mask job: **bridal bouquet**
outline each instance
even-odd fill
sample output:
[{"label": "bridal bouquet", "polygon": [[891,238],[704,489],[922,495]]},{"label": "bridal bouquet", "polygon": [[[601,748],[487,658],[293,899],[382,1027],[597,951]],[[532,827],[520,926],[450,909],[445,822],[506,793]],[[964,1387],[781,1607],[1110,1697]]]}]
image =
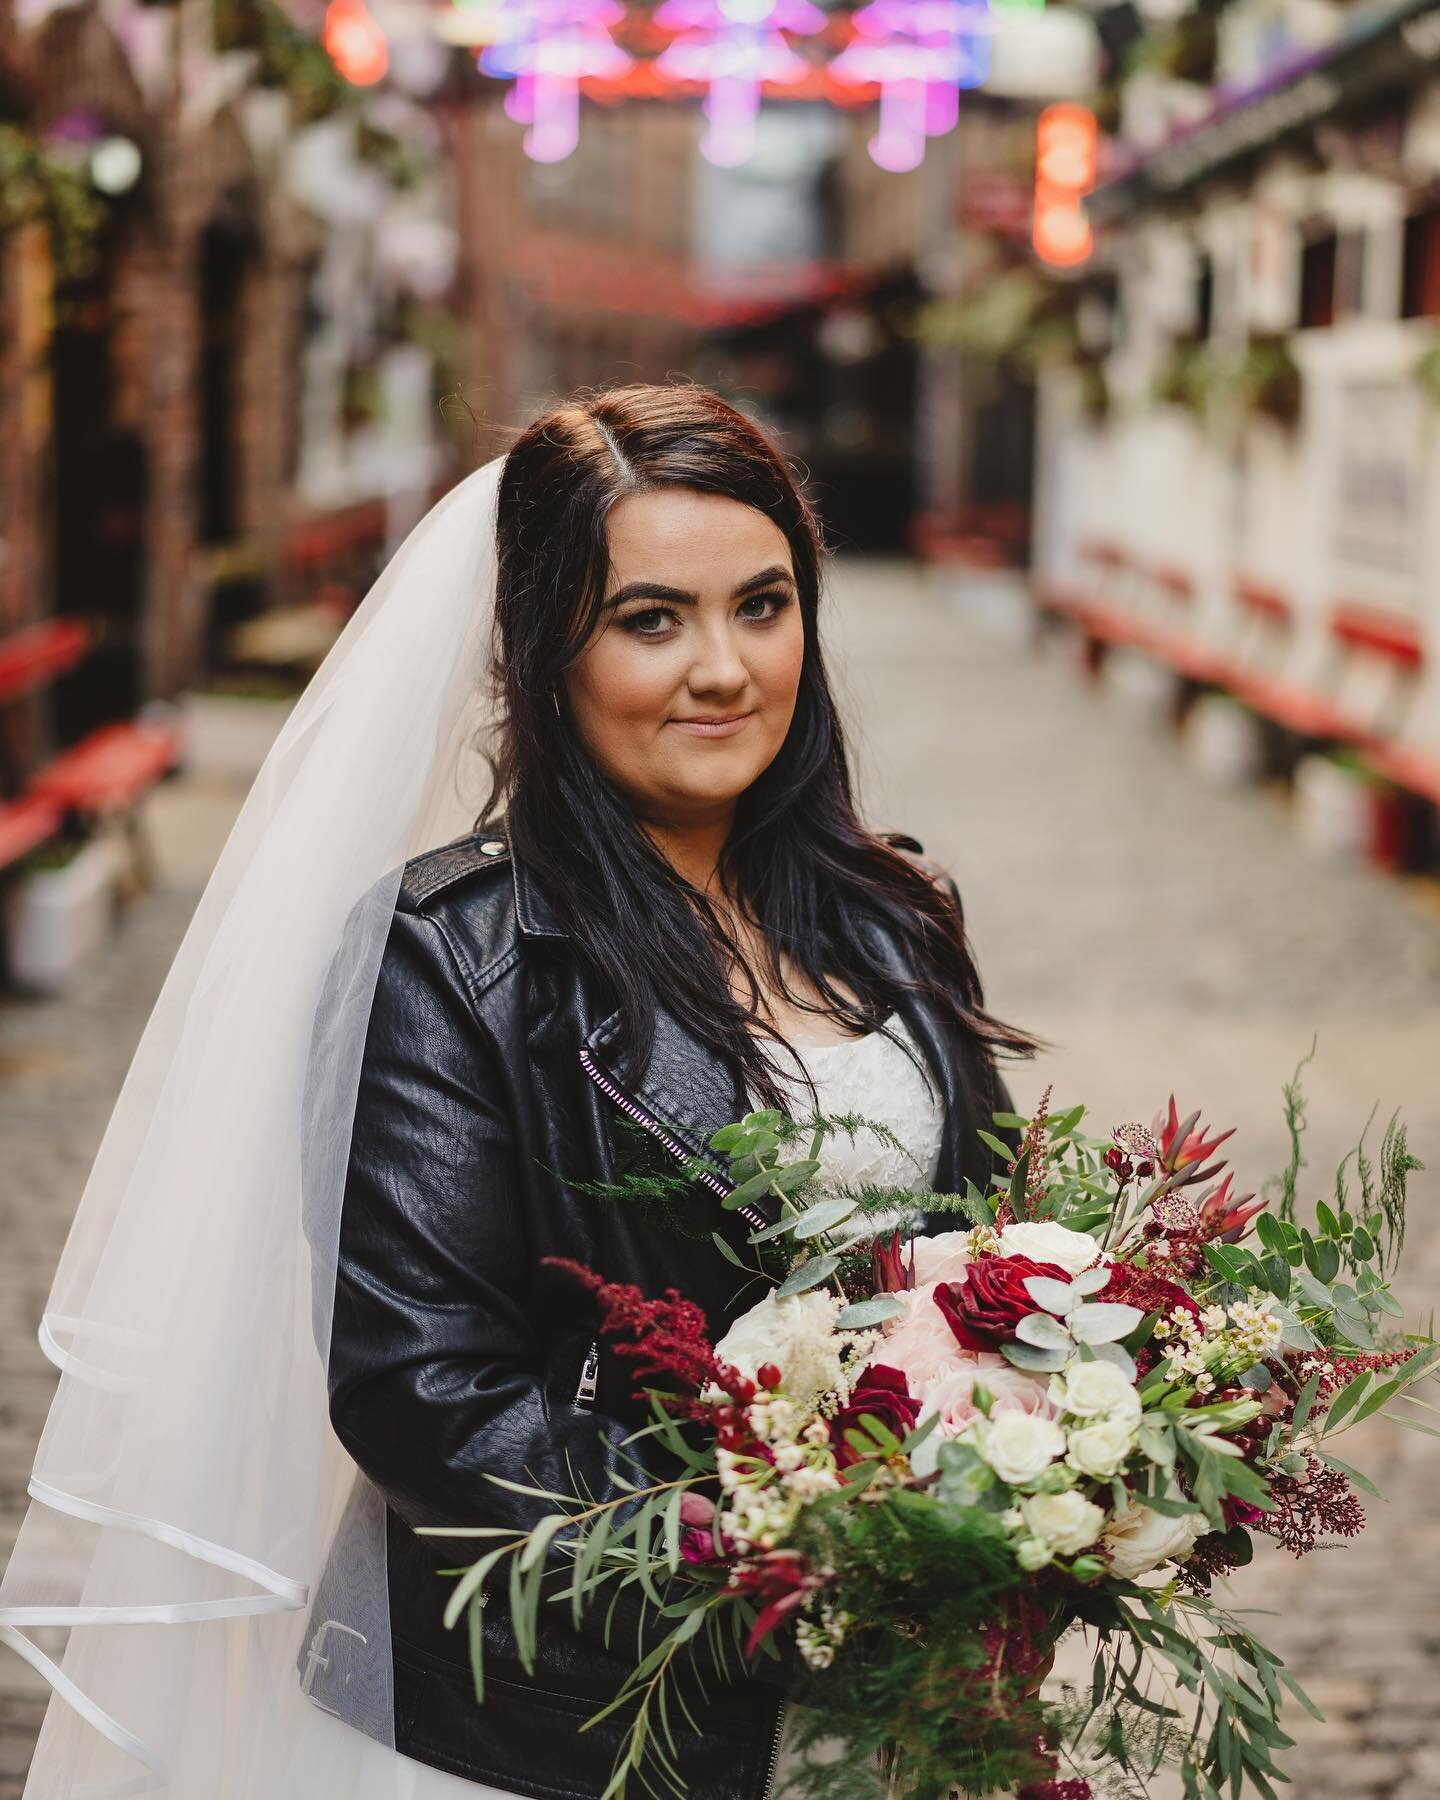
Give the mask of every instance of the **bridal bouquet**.
[{"label": "bridal bouquet", "polygon": [[[629,1708],[628,1742],[608,1792],[622,1795],[630,1778],[680,1791],[668,1753],[668,1691],[683,1646],[705,1632],[713,1658],[770,1655],[784,1636],[795,1663],[801,1763],[784,1791],[819,1796],[1019,1793],[1026,1800],[1088,1800],[1093,1788],[1178,1767],[1187,1796],[1274,1792],[1282,1690],[1315,1711],[1279,1658],[1212,1594],[1212,1582],[1248,1564],[1257,1533],[1298,1555],[1361,1530],[1367,1479],[1333,1452],[1339,1436],[1380,1412],[1431,1435],[1412,1387],[1440,1361],[1433,1337],[1405,1332],[1388,1282],[1403,1241],[1406,1175],[1418,1166],[1392,1117],[1375,1170],[1361,1146],[1337,1170],[1334,1196],[1302,1220],[1297,1189],[1303,1105],[1294,1084],[1285,1089],[1293,1156],[1270,1199],[1236,1193],[1215,1152],[1226,1139],[1176,1111],[1096,1137],[1081,1133],[1084,1109],[994,1117],[1019,1148],[983,1133],[1002,1161],[990,1192],[820,1191],[815,1181],[824,1132],[874,1122],[755,1112],[717,1132],[710,1147],[730,1160],[730,1208],[774,1195],[782,1216],[750,1237],[765,1295],[713,1346],[700,1309],[673,1290],[653,1298],[570,1263],[649,1398],[651,1423],[676,1472],[601,1504],[584,1495],[543,1494],[553,1508],[533,1532],[481,1530],[498,1541],[460,1577],[446,1619],[469,1613],[478,1692],[482,1587],[508,1561],[510,1606],[522,1658],[532,1640],[547,1564],[560,1559],[575,1612],[632,1582],[653,1606],[664,1633],[606,1709]],[[1037,1692],[1057,1638],[1078,1622],[1093,1650],[1089,1686],[1046,1705]],[[919,1212],[954,1212],[956,1229],[918,1236]]]}]

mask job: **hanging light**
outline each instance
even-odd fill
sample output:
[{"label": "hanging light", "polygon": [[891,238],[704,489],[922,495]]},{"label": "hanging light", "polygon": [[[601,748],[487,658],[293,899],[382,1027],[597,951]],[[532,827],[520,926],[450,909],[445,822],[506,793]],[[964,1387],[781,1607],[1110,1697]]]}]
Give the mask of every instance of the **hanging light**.
[{"label": "hanging light", "polygon": [[1095,185],[1098,130],[1094,114],[1083,105],[1065,102],[1046,107],[1037,120],[1036,153],[1036,178],[1031,239],[1038,257],[1053,267],[1074,267],[1088,259],[1093,247],[1093,231],[1083,209],[1083,199]]},{"label": "hanging light", "polygon": [[370,86],[381,80],[389,67],[388,44],[383,30],[366,8],[363,0],[328,0],[323,31],[324,46],[342,77],[355,86]]},{"label": "hanging light", "polygon": [[614,41],[609,31],[626,16],[621,0],[506,0],[494,13],[495,37],[480,53],[476,63],[483,72],[513,83],[504,101],[507,115],[529,127],[522,141],[526,155],[538,162],[557,162],[569,156],[578,144],[579,80],[592,76],[616,78],[632,67],[632,59]]},{"label": "hanging light", "polygon": [[707,91],[703,107],[708,127],[699,147],[702,155],[716,167],[738,167],[752,156],[763,83],[796,83],[805,77],[809,67],[791,48],[783,34],[810,35],[824,28],[827,16],[807,0],[663,0],[652,17],[657,26],[678,31],[675,41],[656,59],[657,72],[678,82],[703,82]]},{"label": "hanging light", "polygon": [[985,0],[872,0],[853,16],[854,38],[831,64],[831,74],[846,84],[880,86],[879,125],[867,148],[873,161],[890,172],[903,172],[917,167],[923,159],[926,139],[946,134],[957,124],[959,91],[979,86],[988,74],[991,19]]}]

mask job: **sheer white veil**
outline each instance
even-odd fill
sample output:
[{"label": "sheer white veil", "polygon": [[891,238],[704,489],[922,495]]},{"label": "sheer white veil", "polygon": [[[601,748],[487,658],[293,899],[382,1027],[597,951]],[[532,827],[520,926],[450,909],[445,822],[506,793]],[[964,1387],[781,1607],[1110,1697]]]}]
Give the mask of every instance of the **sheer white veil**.
[{"label": "sheer white veil", "polygon": [[495,588],[494,508],[502,457],[452,488],[406,537],[304,692],[257,776],[197,908],[137,1049],[84,1190],[40,1327],[41,1344],[61,1374],[29,1483],[31,1503],[0,1587],[0,1636],[53,1686],[25,1800],[98,1800],[143,1793],[188,1800],[412,1800],[421,1767],[394,1751],[383,1506],[329,1427],[326,1383],[337,1239],[359,1067],[377,971],[406,859],[466,834],[486,793],[479,745],[496,715],[488,678]]}]

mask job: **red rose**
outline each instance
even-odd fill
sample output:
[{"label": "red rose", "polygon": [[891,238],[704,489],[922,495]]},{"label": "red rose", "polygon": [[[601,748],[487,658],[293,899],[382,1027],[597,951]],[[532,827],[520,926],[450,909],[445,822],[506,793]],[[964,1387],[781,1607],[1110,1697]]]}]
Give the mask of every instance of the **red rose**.
[{"label": "red rose", "polygon": [[960,1346],[975,1352],[996,1352],[1004,1342],[1013,1341],[1018,1320],[1040,1309],[1023,1285],[1028,1278],[1044,1276],[1068,1284],[1070,1277],[1065,1269],[1025,1257],[988,1254],[975,1259],[967,1268],[964,1282],[938,1283],[934,1297]]},{"label": "red rose", "polygon": [[838,1466],[843,1468],[861,1460],[844,1438],[846,1429],[864,1429],[860,1422],[863,1414],[872,1414],[901,1439],[915,1426],[921,1402],[910,1394],[906,1377],[902,1372],[888,1365],[878,1364],[867,1367],[858,1376],[849,1401],[831,1421],[831,1436]]}]

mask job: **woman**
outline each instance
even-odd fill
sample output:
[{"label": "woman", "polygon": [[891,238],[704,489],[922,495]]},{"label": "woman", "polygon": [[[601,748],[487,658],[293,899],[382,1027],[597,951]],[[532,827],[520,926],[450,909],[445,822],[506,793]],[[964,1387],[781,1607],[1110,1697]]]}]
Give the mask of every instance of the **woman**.
[{"label": "woman", "polygon": [[[754,1104],[794,1105],[806,1071],[771,1068],[765,1046],[803,1043],[817,1079],[909,1136],[942,1191],[987,1178],[990,1158],[975,1132],[998,1104],[989,1050],[1030,1044],[983,1013],[953,883],[874,837],[855,818],[842,739],[815,630],[821,559],[817,524],[773,447],[751,423],[703,389],[635,387],[579,399],[535,422],[509,453],[498,494],[497,654],[506,714],[491,824],[409,865],[381,967],[361,1078],[342,1227],[329,1375],[335,1431],[386,1499],[399,1749],[499,1792],[590,1798],[604,1793],[623,1722],[579,1727],[618,1687],[641,1621],[598,1614],[573,1631],[568,1607],[544,1608],[533,1682],[520,1669],[502,1603],[485,1615],[487,1703],[476,1707],[463,1637],[440,1624],[456,1548],[413,1527],[533,1524],[552,1507],[485,1479],[490,1472],[609,1499],[629,1464],[620,1442],[647,1418],[582,1300],[540,1260],[563,1254],[654,1294],[673,1284],[703,1304],[715,1334],[758,1296],[708,1238],[716,1230],[743,1254],[747,1227],[701,1184],[668,1227],[566,1187],[613,1177],[615,1127],[627,1117],[658,1130],[683,1155]],[[742,1683],[709,1682],[714,1698],[678,1736],[677,1760],[695,1800],[759,1800],[772,1779],[783,1666],[769,1658]],[[879,1146],[832,1150],[833,1174]]]},{"label": "woman", "polygon": [[[989,1172],[976,1129],[1008,1101],[991,1056],[1033,1046],[985,1014],[952,881],[858,823],[816,633],[820,548],[816,525],[777,451],[743,417],[702,389],[634,387],[588,396],[547,416],[433,507],[393,557],[290,715],[241,810],[147,1025],[87,1183],[39,1331],[61,1374],[30,1484],[32,1503],[0,1588],[0,1637],[53,1685],[26,1800],[143,1793],[204,1800],[469,1800],[487,1790],[579,1800],[604,1791],[615,1737],[576,1730],[644,1646],[643,1620],[546,1617],[533,1682],[518,1671],[501,1604],[485,1611],[489,1698],[475,1705],[463,1642],[440,1618],[465,1545],[413,1529],[526,1518],[527,1500],[487,1476],[612,1487],[639,1411],[579,1300],[540,1267],[555,1249],[652,1291],[673,1284],[702,1301],[717,1332],[751,1300],[711,1238],[742,1233],[705,1179],[668,1220],[644,1220],[566,1185],[612,1178],[627,1119],[665,1157],[702,1152],[709,1131],[754,1104],[861,1091],[930,1157],[924,1173],[942,1191]],[[713,1695],[682,1753],[693,1795],[757,1800],[770,1782],[782,1680],[766,1665]],[[486,738],[496,755],[489,794],[468,784]],[[803,1091],[783,1040],[801,1044],[818,1086]]]}]

